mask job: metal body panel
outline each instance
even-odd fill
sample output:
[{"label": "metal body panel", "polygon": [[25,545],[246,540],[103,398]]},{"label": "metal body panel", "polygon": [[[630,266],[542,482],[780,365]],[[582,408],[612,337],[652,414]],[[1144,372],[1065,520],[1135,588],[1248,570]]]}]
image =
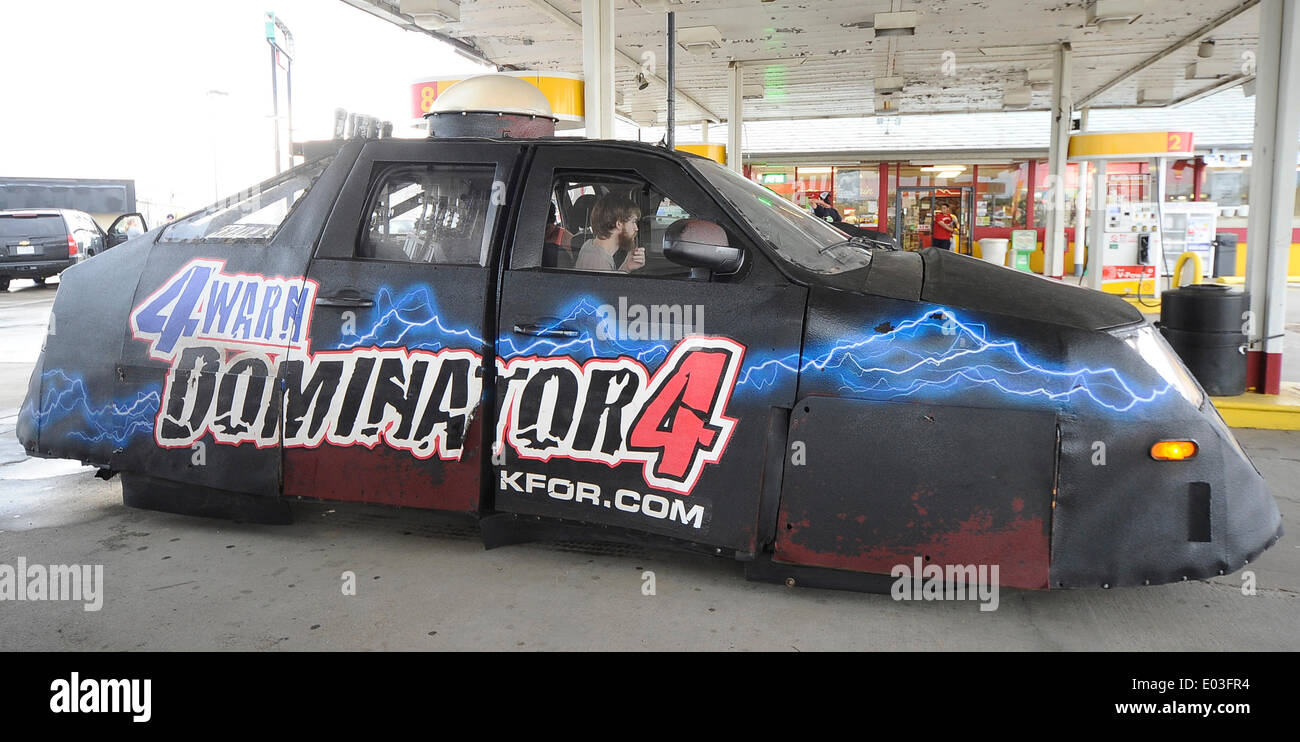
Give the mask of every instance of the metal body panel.
[{"label": "metal body panel", "polygon": [[916,558],[942,569],[966,565],[998,566],[1001,586],[1045,589],[1048,585],[1052,493],[1055,470],[1056,418],[1051,412],[974,408],[914,402],[874,402],[810,396],[798,402],[791,421],[790,439],[804,444],[808,459],[799,465],[788,464],[774,556],[775,561],[883,574]]},{"label": "metal body panel", "polygon": [[[745,552],[756,549],[759,498],[770,409],[794,402],[794,377],[771,378],[762,367],[798,343],[804,290],[796,286],[780,289],[700,282],[643,280],[634,277],[511,271],[503,284],[497,393],[499,461],[494,480],[496,509],[625,527]],[[703,333],[679,338],[610,337],[602,330],[602,317],[616,317],[621,302],[625,305],[694,307],[703,316]],[[578,336],[561,338],[531,337],[511,332],[515,323],[545,316]],[[600,489],[593,499],[578,500],[568,485],[551,485],[557,481],[592,484]],[[547,485],[527,486],[528,475],[545,475]],[[637,446],[640,436],[658,441]],[[614,396],[615,406],[601,405]]]},{"label": "metal body panel", "polygon": [[[621,527],[749,554],[771,534],[758,532],[761,481],[766,453],[770,411],[793,404],[796,377],[769,373],[768,366],[799,351],[807,289],[785,280],[739,226],[678,164],[656,152],[624,152],[616,161],[602,160],[594,148],[547,145],[538,149],[525,188],[508,269],[503,276],[498,327],[497,430],[493,488],[497,510]],[[539,269],[547,207],[557,172],[593,173],[635,172],[691,214],[722,226],[748,250],[739,274],[704,280]],[[628,307],[645,309],[649,323],[629,322]],[[551,336],[529,335],[529,324],[564,333]],[[580,483],[599,489],[581,498],[575,490]],[[660,313],[677,318],[674,326],[653,319]],[[543,476],[533,487],[527,477]]]},{"label": "metal body panel", "polygon": [[[121,245],[89,262],[76,265],[63,272],[52,311],[45,343],[30,380],[28,394],[18,419],[18,434],[30,455],[74,458],[101,466],[113,466],[136,440],[148,439],[158,407],[160,388],[141,387],[134,396],[117,395],[118,367],[122,353],[124,320],[131,310],[135,287],[149,259],[150,244],[147,234]],[[119,287],[117,291],[104,291],[105,286]]]},{"label": "metal body panel", "polygon": [[373,304],[349,309],[318,304],[312,314],[310,352],[292,352],[280,369],[289,398],[284,421],[284,494],[289,495],[471,512],[478,510],[481,445],[477,427],[484,353],[482,308],[488,287],[487,270],[479,267],[330,259],[316,259],[307,278],[319,285],[318,298],[350,293]]},{"label": "metal body panel", "polygon": [[[1054,321],[1061,312],[1082,312],[1078,307],[1062,307],[1049,322],[980,311],[983,297],[994,285],[962,301],[960,291],[944,306],[814,289],[810,295],[804,352],[800,362],[800,405],[822,396],[941,406],[937,410],[967,407],[1052,414],[1059,420],[1060,442],[1039,440],[1032,445],[1053,448],[1058,459],[1052,531],[1050,579],[1053,587],[1154,584],[1234,570],[1275,541],[1281,527],[1278,511],[1263,482],[1207,400],[1196,407],[1120,338],[1107,332],[1064,326]],[[1148,449],[1159,439],[1190,439],[1202,443],[1202,454],[1188,462],[1151,460]],[[836,467],[815,467],[792,478],[789,460],[782,506],[801,477],[821,477],[822,488],[835,488],[842,481]],[[1210,542],[1191,541],[1198,498],[1208,484]],[[919,452],[890,462],[904,479],[931,477],[917,464]],[[814,560],[826,564],[859,553],[852,544]],[[971,496],[996,508],[1001,495],[997,488],[985,488]],[[848,435],[822,439],[825,444],[862,450]],[[977,447],[993,433],[965,436],[965,445]],[[814,558],[797,550],[785,552],[788,559]],[[791,441],[802,439],[792,423]],[[803,408],[796,405],[794,422]]]},{"label": "metal body panel", "polygon": [[[495,183],[508,180],[522,148],[479,141],[460,142],[384,140],[366,143],[325,226],[306,280],[319,287],[311,322],[311,347],[292,351],[281,370],[287,398],[284,433],[284,493],[288,495],[470,512],[479,511],[483,416],[480,408],[484,360],[490,357],[484,310],[493,285],[489,267],[357,258],[356,251],[377,177],[389,166],[479,163],[494,171]],[[482,237],[495,252],[499,202],[488,209]]]}]

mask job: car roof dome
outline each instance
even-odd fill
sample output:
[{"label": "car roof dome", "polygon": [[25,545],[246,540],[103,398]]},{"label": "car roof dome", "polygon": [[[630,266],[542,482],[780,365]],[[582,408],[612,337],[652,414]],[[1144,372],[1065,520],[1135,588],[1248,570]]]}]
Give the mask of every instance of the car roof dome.
[{"label": "car roof dome", "polygon": [[451,86],[435,100],[430,109],[428,115],[451,113],[479,113],[508,114],[556,119],[551,105],[540,89],[525,80],[507,75],[486,74],[465,79]]}]

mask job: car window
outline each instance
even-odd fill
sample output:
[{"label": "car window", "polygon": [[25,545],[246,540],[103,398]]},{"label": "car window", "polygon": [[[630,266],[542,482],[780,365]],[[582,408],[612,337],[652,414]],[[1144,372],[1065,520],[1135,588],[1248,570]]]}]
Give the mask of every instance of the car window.
[{"label": "car window", "polygon": [[13,238],[18,239],[24,239],[62,236],[66,235],[68,231],[61,216],[55,215],[39,215],[11,214],[9,215],[0,215],[0,238],[5,239]]},{"label": "car window", "polygon": [[548,269],[614,272],[663,278],[689,278],[691,270],[668,259],[663,252],[664,233],[678,220],[693,218],[689,211],[646,180],[632,174],[588,173],[564,173],[557,176],[551,192],[568,198],[553,198],[544,234],[539,236],[543,244],[542,267]]},{"label": "car window", "polygon": [[[290,214],[333,159],[331,155],[300,166],[174,222],[167,226],[160,235],[159,241],[169,243],[196,243],[269,242]],[[119,227],[119,232],[127,225],[124,221]]]},{"label": "car window", "polygon": [[136,216],[130,216],[118,222],[116,229],[119,233],[125,234],[130,237],[134,237],[144,233],[146,231],[140,218]]},{"label": "car window", "polygon": [[372,181],[366,217],[355,252],[356,258],[442,264],[483,265],[485,260],[493,222],[499,207],[492,197],[496,165],[404,164],[377,164]]}]

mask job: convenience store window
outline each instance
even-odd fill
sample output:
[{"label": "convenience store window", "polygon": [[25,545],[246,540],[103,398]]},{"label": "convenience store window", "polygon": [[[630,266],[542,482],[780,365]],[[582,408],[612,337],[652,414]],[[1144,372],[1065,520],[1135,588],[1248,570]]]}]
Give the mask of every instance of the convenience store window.
[{"label": "convenience store window", "polygon": [[[922,166],[910,165],[897,165],[897,178],[891,178],[891,188],[896,185],[900,187],[921,186],[932,186],[937,184],[933,182],[933,172],[922,170]],[[893,198],[891,193],[891,203]]]},{"label": "convenience store window", "polygon": [[[1217,227],[1244,228],[1248,226],[1251,171],[1249,159],[1251,154],[1243,151],[1206,155],[1201,192],[1202,201],[1213,201],[1219,208]],[[1292,228],[1300,228],[1300,162],[1295,171],[1297,188],[1293,209]]]},{"label": "convenience store window", "polygon": [[1248,161],[1244,163],[1238,158],[1228,156],[1208,161],[1206,168],[1206,182],[1201,192],[1219,207],[1218,227],[1247,227],[1249,211],[1249,193],[1251,172]]},{"label": "convenience store window", "polygon": [[1171,160],[1165,163],[1165,184],[1166,202],[1190,202],[1195,200],[1195,181],[1196,171],[1194,159]]},{"label": "convenience store window", "polygon": [[[1034,227],[1046,227],[1048,213],[1054,206],[1054,194],[1049,191],[1053,184],[1047,161],[1037,161],[1035,168],[1035,192]],[[1074,163],[1067,163],[1063,180],[1064,196],[1065,219],[1066,226],[1073,226],[1076,214],[1076,199],[1078,183],[1078,165]]]},{"label": "convenience store window", "polygon": [[784,166],[765,165],[752,167],[751,177],[754,181],[787,199],[793,201],[796,187],[795,166]]},{"label": "convenience store window", "polygon": [[830,166],[800,166],[795,168],[795,194],[793,199],[796,204],[805,208],[811,208],[807,198],[807,194],[817,194],[823,192],[833,192],[834,182],[834,168]]},{"label": "convenience store window", "polygon": [[1149,172],[1148,162],[1107,162],[1107,194],[1109,203],[1140,203],[1153,201],[1155,197],[1155,186],[1154,179]]},{"label": "convenience store window", "polygon": [[980,165],[978,171],[979,182],[976,186],[976,227],[1013,228],[1024,228],[1026,224],[1026,206],[1028,194],[1028,162],[1000,165]]},{"label": "convenience store window", "polygon": [[874,167],[834,168],[834,206],[840,213],[845,222],[869,229],[879,229],[879,169]]}]

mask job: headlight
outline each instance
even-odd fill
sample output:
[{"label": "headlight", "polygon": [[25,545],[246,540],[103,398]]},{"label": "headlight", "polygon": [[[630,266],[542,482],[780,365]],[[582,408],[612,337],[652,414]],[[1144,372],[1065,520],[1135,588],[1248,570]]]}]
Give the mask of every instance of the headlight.
[{"label": "headlight", "polygon": [[1122,328],[1111,333],[1122,340],[1139,354],[1143,360],[1155,370],[1189,402],[1198,409],[1204,400],[1204,392],[1176,354],[1155,328],[1147,323],[1137,327]]}]

